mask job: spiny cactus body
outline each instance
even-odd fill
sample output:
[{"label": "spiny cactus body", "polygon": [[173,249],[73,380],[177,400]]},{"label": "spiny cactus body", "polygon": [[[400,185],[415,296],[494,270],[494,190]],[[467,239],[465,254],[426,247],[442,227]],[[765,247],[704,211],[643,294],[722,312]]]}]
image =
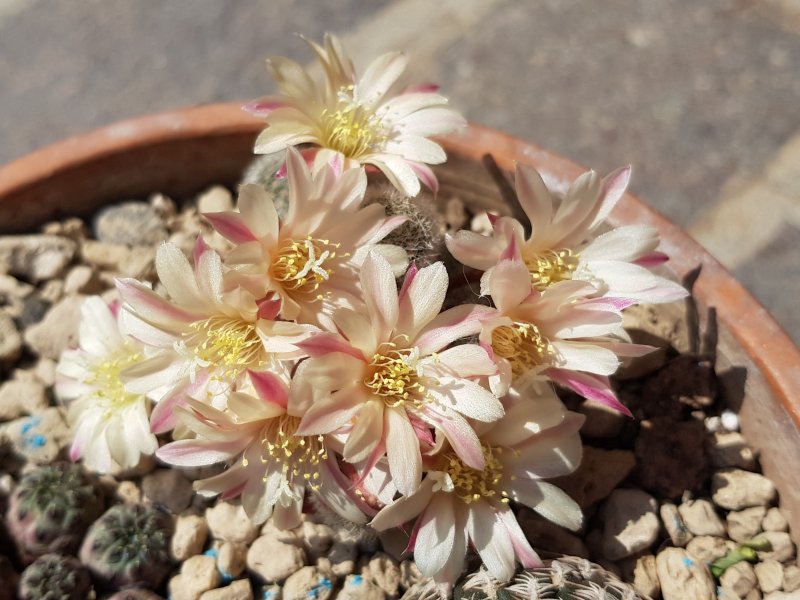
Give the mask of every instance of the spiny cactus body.
[{"label": "spiny cactus body", "polygon": [[27,563],[44,554],[55,552],[68,554],[76,551],[87,528],[103,511],[103,497],[92,478],[83,472],[80,466],[66,463],[57,463],[36,469],[23,476],[11,497],[7,515],[8,528],[17,545],[22,561]]},{"label": "spiny cactus body", "polygon": [[405,216],[409,219],[383,239],[382,243],[396,245],[405,249],[411,262],[420,267],[427,266],[443,258],[445,226],[442,216],[438,213],[432,197],[424,192],[413,198],[405,196],[390,184],[370,184],[363,204],[380,203],[386,210],[388,216]]},{"label": "spiny cactus body", "polygon": [[288,182],[287,177],[276,177],[276,173],[282,168],[285,160],[285,152],[280,152],[260,156],[250,163],[242,178],[242,184],[257,184],[265,188],[268,194],[273,200],[279,219],[284,220],[288,212],[289,201]]},{"label": "spiny cactus body", "polygon": [[[582,558],[565,556],[557,559],[545,561],[545,566],[533,569],[522,569],[507,583],[500,583],[489,574],[484,567],[461,578],[453,589],[452,600],[650,600],[630,586],[602,567]],[[443,596],[442,590],[430,579],[425,579],[408,589],[401,600],[437,600]]]},{"label": "spiny cactus body", "polygon": [[23,600],[84,600],[89,598],[92,589],[91,578],[88,572],[75,557],[56,554],[47,554],[40,557],[27,567],[23,573],[20,581],[19,598]]},{"label": "spiny cactus body", "polygon": [[89,568],[99,584],[105,588],[114,589],[126,586],[145,586],[157,589],[171,569],[169,546],[173,528],[172,518],[165,513],[138,505],[118,505],[111,508],[98,520],[91,527],[80,550],[81,561]]}]

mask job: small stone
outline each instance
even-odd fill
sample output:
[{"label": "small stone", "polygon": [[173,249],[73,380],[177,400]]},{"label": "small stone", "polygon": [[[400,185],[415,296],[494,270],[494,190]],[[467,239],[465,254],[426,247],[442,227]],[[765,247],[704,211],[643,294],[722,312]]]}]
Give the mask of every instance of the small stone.
[{"label": "small stone", "polygon": [[149,590],[142,588],[128,588],[117,592],[114,594],[105,598],[104,600],[164,600],[161,596]]},{"label": "small stone", "polygon": [[191,482],[177,469],[157,469],[142,479],[142,488],[145,498],[157,506],[165,507],[174,514],[178,514],[190,505],[194,494]]},{"label": "small stone", "polygon": [[0,421],[16,419],[21,416],[33,414],[44,409],[49,405],[44,386],[36,380],[10,380],[0,385]]},{"label": "small stone", "polygon": [[10,366],[20,357],[22,348],[22,338],[17,329],[12,318],[0,308],[0,369]]},{"label": "small stone", "polygon": [[763,507],[759,506],[737,511],[732,511],[728,513],[727,518],[728,535],[732,540],[742,543],[750,540],[760,533],[762,529],[761,525],[767,510]]},{"label": "small stone", "polygon": [[327,525],[320,523],[316,523],[309,521],[304,521],[299,528],[299,535],[305,549],[309,557],[312,561],[326,554],[333,542],[333,529]]},{"label": "small stone", "polygon": [[674,504],[668,502],[660,505],[659,513],[663,524],[673,544],[678,547],[684,547],[692,539],[693,535],[686,526],[677,508]]},{"label": "small stone", "polygon": [[756,588],[757,582],[757,578],[752,564],[745,561],[737,563],[726,569],[724,573],[720,576],[720,583],[723,590],[733,594],[735,598],[745,598]]},{"label": "small stone", "polygon": [[226,502],[220,502],[216,505],[208,509],[205,514],[209,529],[213,537],[220,540],[243,544],[248,544],[256,538],[260,527],[251,521],[241,505],[236,505]]},{"label": "small stone", "polygon": [[656,556],[656,568],[661,589],[663,600],[713,600],[716,596],[716,586],[713,578],[707,567],[703,563],[696,560],[685,550],[680,548],[666,548]]},{"label": "small stone", "polygon": [[777,561],[771,559],[767,559],[754,565],[754,570],[758,581],[758,585],[762,592],[767,593],[780,590],[783,586],[784,572],[784,568],[782,564]]},{"label": "small stone", "polygon": [[227,188],[220,186],[213,186],[200,195],[197,202],[197,208],[200,213],[223,212],[232,211],[234,207],[231,193]]},{"label": "small stone", "polygon": [[716,511],[714,506],[710,501],[703,499],[687,501],[678,506],[678,510],[686,526],[692,534],[696,535],[725,536],[725,526]]},{"label": "small stone", "polygon": [[46,223],[41,229],[42,234],[54,235],[67,238],[77,242],[83,239],[88,235],[85,223],[82,219],[76,217],[72,217],[63,220]]},{"label": "small stone", "polygon": [[698,536],[689,541],[685,549],[697,560],[704,563],[709,563],[725,556],[728,552],[736,547],[736,544],[728,540],[721,538],[709,536]]},{"label": "small stone", "polygon": [[217,587],[220,581],[220,577],[213,557],[204,555],[196,555],[189,558],[182,564],[180,574],[172,578],[169,583],[169,593],[171,600],[198,600],[203,593]]},{"label": "small stone", "polygon": [[520,510],[518,516],[518,521],[522,530],[525,534],[526,538],[530,540],[534,547],[547,548],[553,552],[567,554],[584,558],[589,558],[589,551],[583,541],[563,528],[542,517],[524,505]]},{"label": "small stone", "polygon": [[288,577],[303,567],[306,562],[305,551],[297,545],[282,542],[269,535],[258,537],[249,548],[246,559],[247,568],[267,583],[281,583]]},{"label": "small stone", "polygon": [[379,547],[379,537],[377,533],[373,528],[366,526],[360,526],[352,524],[342,524],[334,528],[334,543],[338,542],[348,544],[354,544],[360,552],[367,554],[377,551]]},{"label": "small stone", "polygon": [[50,407],[32,416],[20,418],[10,422],[3,429],[15,452],[36,464],[47,464],[56,460],[64,449],[72,443],[72,435],[60,408]]},{"label": "small stone", "polygon": [[603,548],[605,557],[610,560],[617,560],[647,550],[656,540],[659,532],[658,505],[654,498],[641,490],[631,489],[616,489],[608,498],[602,510],[604,519],[603,540]]},{"label": "small stone", "polygon": [[399,565],[401,577],[401,588],[407,589],[414,585],[423,579],[423,577],[416,564],[411,560],[404,560]]},{"label": "small stone", "polygon": [[65,349],[78,346],[78,330],[80,319],[80,309],[85,296],[74,295],[66,297],[51,308],[45,315],[42,321],[29,327],[25,332],[24,337],[26,343],[32,350],[40,355],[57,361]]},{"label": "small stone", "polygon": [[115,494],[116,499],[126,504],[140,504],[142,501],[142,493],[140,487],[135,482],[128,480],[120,482],[116,489]]},{"label": "small stone", "polygon": [[163,219],[173,217],[177,214],[177,208],[175,203],[171,198],[160,193],[152,194],[148,200],[150,205],[159,217]]},{"label": "small stone", "polygon": [[27,283],[21,281],[10,275],[0,273],[0,304],[10,304],[15,301],[23,300],[35,291],[35,287]]},{"label": "small stone", "polygon": [[167,232],[163,222],[153,207],[143,202],[129,201],[110,206],[103,209],[95,216],[93,229],[97,240],[106,243],[122,244],[132,246],[149,246],[165,240],[167,236]]},{"label": "small stone", "polygon": [[787,592],[793,592],[800,589],[800,567],[796,565],[785,565],[783,573],[783,590]]},{"label": "small stone", "polygon": [[342,577],[351,574],[355,571],[355,563],[358,553],[357,547],[353,544],[335,543],[331,547],[327,555],[330,561],[333,574],[338,577]]},{"label": "small stone", "polygon": [[[200,600],[253,600],[253,594],[252,587],[248,579],[242,579],[233,582],[228,586],[212,590],[205,592],[200,596]],[[268,597],[264,596],[265,600]]]},{"label": "small stone", "polygon": [[247,546],[240,544],[236,544],[229,542],[223,542],[218,549],[217,564],[218,568],[225,578],[235,578],[242,574],[246,568]]},{"label": "small stone", "polygon": [[768,509],[762,522],[762,529],[765,531],[780,531],[785,532],[789,531],[789,524],[782,510],[778,507],[773,507]]},{"label": "small stone", "polygon": [[64,284],[62,280],[58,279],[53,279],[47,281],[42,284],[38,291],[39,298],[50,304],[55,304],[64,296]]},{"label": "small stone", "polygon": [[103,286],[92,267],[88,265],[76,265],[69,271],[64,280],[64,287],[63,292],[66,295],[83,294],[97,294],[103,290]]},{"label": "small stone", "polygon": [[103,243],[95,240],[86,240],[81,247],[81,252],[82,260],[87,264],[101,269],[119,271],[121,265],[125,262],[129,255],[129,248],[124,245]]},{"label": "small stone", "polygon": [[654,598],[658,596],[660,591],[660,585],[657,572],[655,555],[647,555],[637,557],[633,574],[633,587],[643,595]]},{"label": "small stone", "polygon": [[208,534],[208,526],[206,520],[202,516],[191,512],[187,512],[178,516],[175,521],[175,527],[170,547],[171,554],[177,562],[185,561],[190,557],[201,554],[205,545]]},{"label": "small stone", "polygon": [[719,471],[713,474],[711,486],[713,500],[718,506],[730,510],[736,510],[756,506],[768,506],[775,500],[776,492],[774,485],[769,479],[759,474],[737,469]]},{"label": "small stone", "polygon": [[67,265],[72,261],[77,249],[77,244],[73,241],[65,238],[52,235],[21,235],[17,236],[0,236],[0,273],[7,273],[34,283],[54,278],[60,275]]},{"label": "small stone", "polygon": [[759,551],[758,554],[760,560],[772,559],[782,563],[786,562],[796,557],[794,544],[789,534],[785,532],[778,532],[771,531],[762,533],[757,537],[769,539],[771,550],[767,551]]},{"label": "small stone", "polygon": [[337,600],[383,600],[387,597],[382,589],[368,578],[361,575],[348,575],[343,584],[342,588],[337,596]]},{"label": "small stone", "polygon": [[316,567],[308,566],[301,568],[289,576],[283,586],[282,595],[282,600],[306,600],[309,598],[316,600],[327,600],[332,597],[333,588],[333,584],[330,579],[321,575],[318,571]]},{"label": "small stone", "polygon": [[608,450],[584,446],[581,463],[577,470],[568,476],[555,479],[554,483],[576,501],[581,508],[585,509],[604,499],[628,476],[635,466],[636,460],[632,452],[624,450]]},{"label": "small stone", "polygon": [[738,468],[751,471],[756,468],[755,454],[745,441],[743,436],[739,432],[717,431],[712,434],[708,441],[707,449],[710,465],[714,468]]},{"label": "small stone", "polygon": [[21,306],[15,306],[14,309],[19,311],[12,315],[15,319],[20,330],[24,330],[40,322],[45,316],[47,312],[51,307],[51,303],[45,300],[37,293],[30,296],[25,299]]},{"label": "small stone", "polygon": [[259,598],[265,600],[282,600],[282,587],[276,584],[272,584],[274,585],[262,586]]},{"label": "small stone", "polygon": [[156,248],[151,246],[144,247],[134,247],[129,250],[125,261],[119,265],[119,271],[120,275],[137,279],[142,280],[154,281],[157,277],[155,266],[155,262]]},{"label": "small stone", "polygon": [[399,593],[401,577],[398,562],[391,557],[384,553],[379,552],[370,559],[366,570],[374,583],[390,597],[396,597]]},{"label": "small stone", "polygon": [[57,364],[54,360],[45,357],[41,357],[37,362],[33,369],[32,373],[40,382],[46,386],[51,386],[55,384],[55,379]]}]

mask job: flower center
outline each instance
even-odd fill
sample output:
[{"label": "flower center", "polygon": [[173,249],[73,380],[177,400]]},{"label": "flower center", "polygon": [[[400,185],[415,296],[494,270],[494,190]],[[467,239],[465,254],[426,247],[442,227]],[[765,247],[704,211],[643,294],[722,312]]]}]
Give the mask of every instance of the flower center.
[{"label": "flower center", "polygon": [[95,397],[112,407],[120,408],[139,399],[141,395],[127,392],[120,377],[122,371],[143,359],[142,354],[132,349],[127,351],[122,351],[110,358],[91,367],[89,376],[85,379],[85,383],[96,387]]},{"label": "flower center", "polygon": [[371,107],[358,103],[353,99],[354,89],[353,85],[341,87],[337,95],[339,97],[334,111],[325,109],[322,114],[322,127],[323,137],[326,146],[335,150],[350,158],[358,158],[369,153],[386,142],[387,138],[380,119]]},{"label": "flower center", "polygon": [[262,450],[261,463],[276,462],[280,464],[284,478],[291,479],[299,477],[315,486],[320,477],[318,467],[321,461],[326,460],[328,456],[323,441],[323,436],[299,436],[295,435],[300,423],[301,418],[288,415],[284,415],[270,420],[263,430],[261,440]]},{"label": "flower center", "polygon": [[555,354],[555,350],[550,343],[540,332],[537,326],[531,323],[515,323],[511,325],[504,325],[492,330],[492,350],[499,356],[508,360],[511,364],[513,376],[517,377],[536,367],[552,363]]},{"label": "flower center", "polygon": [[283,284],[288,289],[306,292],[313,292],[317,290],[322,282],[327,281],[333,272],[331,263],[336,257],[336,249],[340,246],[327,240],[313,238],[309,236],[304,239],[297,241],[290,239],[286,240],[272,266],[272,276]]},{"label": "flower center", "polygon": [[549,250],[539,253],[524,254],[523,259],[525,264],[529,271],[533,288],[541,292],[552,284],[562,281],[572,279],[579,262],[579,256],[568,249]]},{"label": "flower center", "polygon": [[266,363],[266,353],[262,342],[259,337],[254,323],[226,316],[219,315],[190,324],[194,332],[187,335],[187,345],[191,347],[197,358],[206,366],[211,366],[222,377],[234,378],[249,368],[255,368]]},{"label": "flower center", "polygon": [[427,392],[416,367],[419,357],[418,348],[395,350],[396,344],[388,342],[381,345],[379,352],[374,355],[368,367],[368,375],[362,382],[376,395],[381,397],[386,405],[392,407],[402,406],[407,402],[416,407],[422,406],[427,399]]},{"label": "flower center", "polygon": [[484,470],[478,470],[464,464],[455,453],[446,453],[443,458],[446,464],[444,470],[449,476],[453,487],[452,492],[465,503],[469,504],[484,498],[493,498],[498,497],[499,501],[505,503],[509,502],[508,493],[504,490],[498,489],[503,475],[503,466],[499,458],[505,450],[501,447],[494,447],[487,445],[481,445],[485,464]]}]

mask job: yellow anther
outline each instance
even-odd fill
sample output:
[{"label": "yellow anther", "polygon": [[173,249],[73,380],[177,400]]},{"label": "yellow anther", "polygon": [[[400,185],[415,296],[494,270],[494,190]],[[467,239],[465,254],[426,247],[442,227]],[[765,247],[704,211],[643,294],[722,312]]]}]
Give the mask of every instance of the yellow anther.
[{"label": "yellow anther", "polygon": [[533,288],[542,291],[552,284],[562,281],[571,279],[579,263],[579,256],[568,249],[548,250],[537,253],[531,252],[527,253],[523,252],[523,260],[530,274]]},{"label": "yellow anther", "polygon": [[485,465],[483,470],[478,470],[464,464],[460,458],[452,452],[443,456],[444,466],[442,470],[447,472],[453,484],[453,493],[465,503],[469,504],[485,498],[497,498],[501,502],[508,502],[508,493],[504,490],[498,489],[503,477],[503,466],[498,457],[503,453],[503,448],[483,445],[482,450]]},{"label": "yellow anther", "polygon": [[382,398],[386,405],[392,407],[401,406],[407,402],[418,408],[429,399],[424,382],[425,378],[417,372],[416,364],[419,356],[417,348],[396,350],[396,344],[392,342],[383,343],[373,357],[368,370],[369,376],[364,379],[364,384],[370,389],[372,393]]},{"label": "yellow anther", "polygon": [[338,101],[334,110],[325,110],[322,114],[322,126],[325,145],[351,158],[358,158],[381,147],[388,139],[380,118],[376,115],[371,107],[356,103],[353,98],[354,90],[353,86],[343,86],[338,92]]},{"label": "yellow anther", "polygon": [[115,355],[90,367],[88,376],[84,382],[97,388],[94,393],[97,400],[105,405],[109,411],[118,410],[124,406],[139,399],[140,395],[127,392],[120,377],[122,371],[144,358],[138,351],[128,349],[127,351],[123,349]]},{"label": "yellow anther", "polygon": [[495,354],[510,361],[512,372],[515,378],[536,367],[552,363],[555,356],[555,351],[551,344],[540,332],[537,326],[531,323],[516,323],[510,326],[500,326],[492,331],[492,348]]},{"label": "yellow anther", "polygon": [[254,323],[222,315],[218,315],[205,320],[191,323],[191,331],[183,337],[187,347],[191,348],[199,359],[212,366],[222,378],[234,378],[248,369],[262,366],[267,362],[265,350]]},{"label": "yellow anther", "polygon": [[[309,236],[301,240],[288,239],[283,244],[271,267],[272,276],[283,284],[285,288],[301,292],[312,293],[318,289],[321,283],[329,279],[333,272],[332,263],[337,256],[336,250],[340,244],[333,244],[328,240],[316,239]],[[324,295],[317,293],[316,298],[321,300]]]}]

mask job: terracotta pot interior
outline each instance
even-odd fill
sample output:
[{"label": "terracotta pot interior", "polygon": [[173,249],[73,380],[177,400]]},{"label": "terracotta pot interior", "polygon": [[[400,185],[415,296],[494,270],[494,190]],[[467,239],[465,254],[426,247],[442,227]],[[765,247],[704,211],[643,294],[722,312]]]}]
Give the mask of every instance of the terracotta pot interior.
[{"label": "terracotta pot interior", "polygon": [[[87,216],[103,204],[128,198],[142,198],[157,191],[179,200],[216,183],[234,186],[251,157],[252,141],[262,125],[241,114],[235,105],[218,105],[126,122],[54,145],[0,169],[0,233],[32,231],[45,222],[69,216]],[[661,231],[665,251],[672,255],[672,265],[679,278],[701,263],[704,267],[696,289],[700,329],[707,330],[707,305],[717,307],[718,339],[717,368],[727,402],[740,413],[743,434],[760,454],[764,473],[777,484],[797,542],[800,538],[800,469],[796,468],[800,451],[800,353],[759,304],[692,240],[629,194],[612,216],[612,221],[651,223]],[[512,173],[515,160],[536,166],[550,185],[563,186],[583,170],[572,163],[525,142],[474,125],[463,133],[443,140],[449,156],[447,164],[437,169],[443,195],[456,195],[465,203],[503,212],[511,210],[500,198],[497,187],[479,161],[482,154],[489,151],[503,169]],[[677,317],[686,316],[682,305],[662,309]]]}]

